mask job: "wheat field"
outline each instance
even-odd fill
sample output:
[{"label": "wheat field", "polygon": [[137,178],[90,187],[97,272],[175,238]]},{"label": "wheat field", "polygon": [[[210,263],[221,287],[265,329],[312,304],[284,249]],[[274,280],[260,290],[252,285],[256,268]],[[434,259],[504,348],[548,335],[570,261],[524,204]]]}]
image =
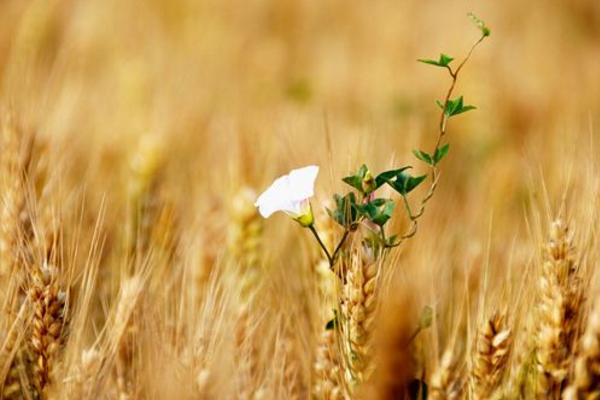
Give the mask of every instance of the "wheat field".
[{"label": "wheat field", "polygon": [[[0,399],[13,399],[600,399],[600,179],[600,3],[595,0],[468,1],[214,0],[2,0],[0,12]],[[320,167],[309,209],[296,221],[281,212],[264,219],[255,202],[276,178],[308,164]],[[416,61],[443,53],[453,56],[451,75],[483,32],[482,40],[455,79],[442,69]],[[458,95],[478,109],[448,111]],[[356,190],[357,204],[333,196]],[[470,19],[470,11],[484,20],[492,35]],[[433,153],[415,157],[413,149],[433,149]],[[412,165],[392,176],[377,173]],[[443,100],[450,84],[455,81],[454,93]]]}]

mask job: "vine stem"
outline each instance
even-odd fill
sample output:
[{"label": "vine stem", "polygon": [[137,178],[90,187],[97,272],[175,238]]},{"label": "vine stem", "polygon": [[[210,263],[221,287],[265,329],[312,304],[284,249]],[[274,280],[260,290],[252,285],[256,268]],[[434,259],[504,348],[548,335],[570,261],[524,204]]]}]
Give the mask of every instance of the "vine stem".
[{"label": "vine stem", "polygon": [[[454,71],[450,66],[446,67],[452,79],[452,81],[444,99],[439,125],[438,135],[436,143],[432,153],[433,157],[439,151],[443,138],[446,134],[448,120],[449,116],[446,112],[447,105],[455,88],[459,73],[470,58],[477,46],[484,40],[487,35],[483,34],[471,47],[466,56]],[[431,169],[431,184],[426,194],[421,200],[419,204],[418,211],[414,214],[410,213],[410,208],[405,197],[405,206],[408,210],[411,223],[407,231],[400,237],[399,241],[389,247],[397,247],[404,241],[414,236],[417,232],[419,219],[424,213],[427,203],[433,196],[438,186],[440,174],[440,172],[436,164],[432,162]]]},{"label": "vine stem", "polygon": [[350,230],[346,229],[340,241],[335,248],[333,253],[330,253],[322,240],[315,227],[314,224],[308,226],[313,235],[316,239],[327,258],[330,268],[333,272],[337,257],[350,233]]},{"label": "vine stem", "polygon": [[322,249],[326,256],[330,266],[331,268],[332,262],[332,257],[327,248],[323,242],[314,226],[314,224],[312,224],[308,226],[308,227],[313,234]]}]

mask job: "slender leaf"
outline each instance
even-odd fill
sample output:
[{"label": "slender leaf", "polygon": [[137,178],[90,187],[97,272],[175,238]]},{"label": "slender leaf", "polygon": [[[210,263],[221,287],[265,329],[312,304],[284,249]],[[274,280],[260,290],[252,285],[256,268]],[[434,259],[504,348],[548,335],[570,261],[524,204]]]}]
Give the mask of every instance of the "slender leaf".
[{"label": "slender leaf", "polygon": [[434,164],[433,159],[429,154],[421,150],[415,150],[417,149],[413,150],[413,154],[414,154],[416,158],[428,164],[432,165]]},{"label": "slender leaf", "polygon": [[393,179],[404,171],[411,168],[411,166],[407,166],[398,169],[386,171],[381,173],[375,178],[376,188],[380,187],[384,184],[388,182],[388,180]]},{"label": "slender leaf", "polygon": [[418,59],[417,61],[427,64],[428,64],[440,67],[446,67],[448,66],[450,62],[454,60],[455,59],[451,57],[442,53],[437,61],[432,59]]},{"label": "slender leaf", "polygon": [[433,165],[435,165],[439,163],[448,153],[450,146],[448,142],[447,144],[437,149],[436,149],[435,153],[433,157]]}]

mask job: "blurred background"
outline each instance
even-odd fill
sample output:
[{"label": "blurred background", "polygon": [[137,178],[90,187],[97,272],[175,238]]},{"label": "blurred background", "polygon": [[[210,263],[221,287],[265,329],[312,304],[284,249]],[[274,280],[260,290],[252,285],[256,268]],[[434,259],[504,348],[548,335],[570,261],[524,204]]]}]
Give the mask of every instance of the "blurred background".
[{"label": "blurred background", "polygon": [[175,198],[198,199],[184,194],[196,193],[217,209],[236,186],[249,185],[259,191],[275,176],[297,166],[315,162],[323,167],[318,190],[325,197],[342,186],[337,179],[366,161],[375,171],[391,165],[414,163],[410,149],[432,147],[439,113],[434,101],[444,95],[450,80],[444,71],[415,62],[417,58],[436,58],[441,51],[460,60],[479,33],[466,16],[471,10],[487,22],[493,35],[480,47],[461,75],[456,93],[479,108],[450,122],[451,153],[444,167],[441,189],[432,214],[443,214],[460,225],[474,224],[485,233],[494,214],[494,231],[513,231],[523,223],[524,208],[544,177],[552,199],[561,199],[567,184],[576,185],[586,158],[593,160],[600,105],[600,3],[593,0],[547,0],[488,2],[446,1],[382,1],[174,0],[118,1],[4,0],[0,6],[0,67],[2,104],[29,130],[47,138],[64,153],[55,162],[68,165],[74,184],[87,179],[99,181],[98,193],[109,194],[119,187],[140,150],[160,155]]},{"label": "blurred background", "polygon": [[434,212],[465,226],[473,224],[484,233],[495,214],[494,231],[513,232],[524,223],[523,213],[534,187],[547,177],[551,198],[561,199],[567,184],[576,185],[586,156],[593,159],[600,107],[600,3],[593,0],[548,0],[488,2],[446,1],[382,1],[174,0],[117,1],[5,0],[0,5],[0,67],[2,105],[13,112],[26,128],[52,140],[63,156],[55,162],[69,165],[74,185],[86,179],[100,181],[96,193],[108,195],[121,186],[139,151],[161,154],[174,198],[197,199],[194,193],[206,200],[207,208],[224,208],[225,198],[241,184],[262,190],[271,179],[295,166],[316,163],[322,166],[319,194],[325,197],[342,187],[338,178],[365,162],[376,171],[391,165],[414,163],[410,150],[433,146],[439,114],[434,100],[442,97],[450,81],[444,71],[415,62],[417,58],[436,58],[441,51],[461,60],[479,33],[465,14],[471,11],[487,22],[493,32],[464,70],[455,93],[479,109],[450,121],[451,149]]}]

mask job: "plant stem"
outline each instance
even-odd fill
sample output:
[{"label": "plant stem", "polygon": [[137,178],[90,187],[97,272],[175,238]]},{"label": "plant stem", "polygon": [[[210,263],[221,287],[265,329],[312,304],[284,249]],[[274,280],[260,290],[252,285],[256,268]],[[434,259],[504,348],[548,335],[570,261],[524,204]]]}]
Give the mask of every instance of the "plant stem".
[{"label": "plant stem", "polygon": [[332,271],[338,254],[347,238],[350,232],[349,230],[345,230],[345,231],[340,241],[336,247],[332,256],[330,260],[330,267]]},{"label": "plant stem", "polygon": [[312,224],[308,226],[308,227],[315,237],[326,256],[330,265],[330,267],[332,267],[333,261],[332,257],[326,247],[319,235],[314,226],[314,224]]},{"label": "plant stem", "polygon": [[[470,58],[476,47],[485,39],[486,35],[482,35],[472,46],[466,56],[454,71],[448,66],[446,67],[452,79],[449,89],[446,93],[440,118],[438,134],[437,140],[433,151],[431,154],[435,155],[438,151],[442,143],[442,140],[446,133],[447,125],[450,116],[446,114],[446,109],[455,87],[459,73]],[[411,221],[411,226],[408,232],[401,236],[397,244],[390,247],[395,247],[399,245],[405,240],[415,235],[418,229],[419,218],[423,215],[427,203],[433,196],[437,188],[440,173],[437,165],[433,164],[431,167],[431,184],[427,193],[421,200],[418,207],[418,211],[415,215],[410,211],[410,207],[406,198],[404,196],[404,202]]]}]

